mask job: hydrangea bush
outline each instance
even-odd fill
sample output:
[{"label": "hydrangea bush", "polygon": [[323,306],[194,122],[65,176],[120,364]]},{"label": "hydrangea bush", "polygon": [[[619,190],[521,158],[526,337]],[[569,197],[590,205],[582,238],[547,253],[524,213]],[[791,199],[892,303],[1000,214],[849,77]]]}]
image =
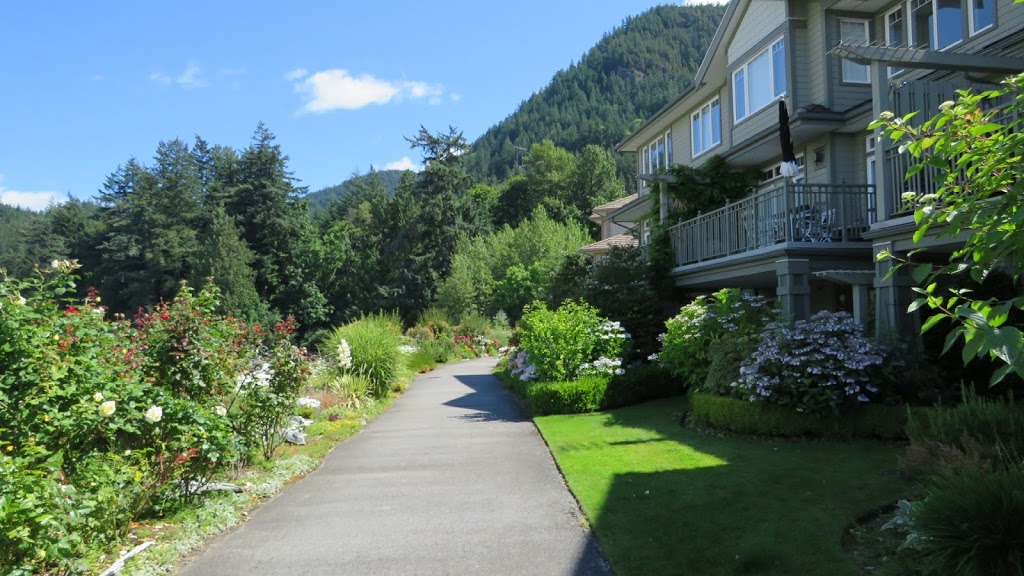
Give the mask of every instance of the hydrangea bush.
[{"label": "hydrangea bush", "polygon": [[689,385],[699,387],[705,382],[711,360],[711,348],[726,335],[737,338],[758,336],[765,325],[779,317],[774,305],[762,297],[746,294],[734,289],[725,289],[708,296],[701,296],[682,308],[680,313],[666,322],[666,331],[662,339],[662,348],[657,357],[661,364]]},{"label": "hydrangea bush", "polygon": [[877,397],[878,389],[871,381],[871,370],[884,362],[881,350],[866,336],[848,313],[822,311],[808,319],[792,323],[772,322],[765,328],[758,348],[741,366],[739,379],[734,385],[737,391],[751,401],[789,406],[798,412],[815,413],[837,412],[848,405],[870,402]]},{"label": "hydrangea bush", "polygon": [[602,358],[620,362],[625,352],[630,336],[618,322],[612,322],[598,315],[597,310],[585,302],[567,301],[556,310],[549,310],[543,302],[537,301],[527,307],[521,320],[519,333],[520,345],[534,367],[529,373],[541,380],[558,381],[574,380],[580,375],[580,371],[595,368],[594,361]]}]

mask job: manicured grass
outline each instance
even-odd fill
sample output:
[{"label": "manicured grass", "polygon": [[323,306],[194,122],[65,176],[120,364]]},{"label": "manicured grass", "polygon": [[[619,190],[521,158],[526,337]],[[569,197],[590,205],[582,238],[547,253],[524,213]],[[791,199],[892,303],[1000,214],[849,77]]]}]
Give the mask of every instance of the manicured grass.
[{"label": "manicured grass", "polygon": [[535,420],[618,576],[676,574],[708,576],[743,574],[776,575],[813,574],[837,576],[862,574],[840,545],[844,529],[860,515],[905,495],[908,487],[894,472],[901,447],[867,442],[772,441],[749,438],[717,438],[678,425],[686,406],[684,398],[672,398],[603,413],[540,417]]}]

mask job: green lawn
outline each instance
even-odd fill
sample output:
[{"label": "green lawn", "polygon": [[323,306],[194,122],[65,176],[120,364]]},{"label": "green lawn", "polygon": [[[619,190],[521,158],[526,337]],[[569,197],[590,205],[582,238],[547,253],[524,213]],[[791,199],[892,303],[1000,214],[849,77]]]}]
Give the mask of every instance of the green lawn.
[{"label": "green lawn", "polygon": [[540,417],[535,420],[583,509],[617,575],[692,574],[702,576],[743,574],[852,576],[861,573],[843,551],[841,541],[844,528],[857,517],[906,493],[906,485],[893,472],[902,448],[883,444],[757,440],[742,438],[717,438],[680,427],[678,421],[685,408],[684,398],[674,398],[603,413]]}]

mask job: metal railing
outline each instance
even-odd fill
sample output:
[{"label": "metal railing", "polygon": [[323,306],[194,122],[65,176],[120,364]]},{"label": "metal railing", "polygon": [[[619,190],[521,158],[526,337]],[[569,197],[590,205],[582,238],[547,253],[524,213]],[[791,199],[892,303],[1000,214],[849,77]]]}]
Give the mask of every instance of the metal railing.
[{"label": "metal railing", "polygon": [[819,243],[857,241],[875,220],[876,216],[874,185],[783,184],[772,188],[759,191],[739,201],[672,226],[669,230],[677,267],[754,250],[785,242],[808,242]]}]

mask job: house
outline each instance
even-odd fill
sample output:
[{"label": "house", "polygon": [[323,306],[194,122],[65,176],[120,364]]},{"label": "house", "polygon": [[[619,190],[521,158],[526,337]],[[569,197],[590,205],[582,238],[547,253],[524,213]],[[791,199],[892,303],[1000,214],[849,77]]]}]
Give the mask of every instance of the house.
[{"label": "house", "polygon": [[[873,319],[878,332],[913,330],[916,320],[905,312],[914,295],[908,274],[889,274],[892,263],[874,258],[882,249],[902,256],[913,248],[914,221],[904,206],[903,193],[935,191],[938,174],[924,169],[910,182],[903,178],[913,159],[866,127],[885,110],[900,116],[918,110],[917,123],[934,115],[943,101],[955,99],[958,88],[988,89],[1007,75],[1024,71],[1024,5],[1003,0],[732,0],[691,86],[618,145],[620,151],[637,153],[637,199],[613,212],[611,219],[638,222],[642,231],[651,228],[652,198],[665,192],[657,178],[660,168],[675,164],[697,166],[716,154],[738,169],[754,169],[760,174],[760,184],[748,197],[685,221],[667,224],[675,255],[674,282],[691,293],[735,286],[776,298],[791,317],[804,318],[819,310],[848,310],[865,325]],[[786,102],[799,173],[782,176],[778,101]],[[950,239],[925,239],[938,259],[956,247]]]},{"label": "house", "polygon": [[638,240],[634,233],[633,226],[636,224],[632,221],[614,220],[609,216],[624,206],[633,203],[637,198],[637,194],[632,194],[595,207],[588,219],[599,226],[601,239],[599,241],[580,248],[579,252],[595,260],[605,257],[615,247],[634,247],[638,245]]}]

